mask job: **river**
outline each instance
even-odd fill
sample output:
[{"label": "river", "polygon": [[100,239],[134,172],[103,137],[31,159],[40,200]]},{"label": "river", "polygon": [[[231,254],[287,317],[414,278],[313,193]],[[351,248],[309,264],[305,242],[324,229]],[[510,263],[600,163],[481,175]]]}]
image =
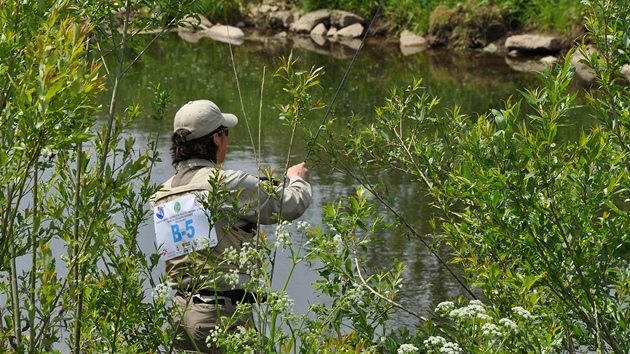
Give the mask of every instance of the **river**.
[{"label": "river", "polygon": [[[197,99],[211,99],[224,111],[236,114],[241,122],[230,131],[230,143],[225,167],[255,172],[253,153],[245,122],[247,120],[256,141],[260,122],[262,145],[256,147],[265,166],[281,166],[286,161],[288,128],[278,119],[277,104],[286,104],[290,97],[283,90],[283,81],[273,75],[281,63],[280,58],[293,53],[298,68],[307,70],[313,67],[323,67],[325,72],[320,85],[311,91],[313,96],[330,103],[350,62],[354,50],[336,45],[332,49],[310,50],[280,40],[246,41],[237,47],[203,38],[195,43],[186,42],[174,34],[169,34],[153,44],[140,60],[136,62],[122,82],[119,107],[139,103],[148,107],[154,96],[153,83],[161,82],[170,91],[172,102],[160,130],[147,113],[132,133],[140,137],[159,136],[159,150],[164,156],[151,179],[160,184],[172,174],[168,152],[173,113],[185,102]],[[361,50],[333,107],[335,124],[340,124],[352,114],[370,119],[376,106],[381,106],[393,87],[406,85],[421,77],[428,93],[440,97],[443,109],[461,106],[461,112],[475,118],[493,108],[501,108],[504,101],[512,96],[518,98],[520,90],[537,85],[539,81],[537,74],[517,71],[507,64],[503,54],[476,52],[450,52],[429,50],[411,55],[403,55],[395,43],[370,42]],[[422,243],[408,238],[403,233],[391,231],[378,237],[379,241],[366,252],[368,267],[388,267],[395,258],[406,263],[405,280],[398,302],[415,312],[425,315],[439,302],[466,293]],[[313,187],[314,203],[302,219],[314,225],[321,224],[323,206],[345,195],[353,195],[357,185],[352,179],[318,164],[310,164],[310,181]],[[418,184],[402,179],[397,197],[402,207],[415,212],[414,224],[424,235],[432,232],[428,222],[432,214]],[[289,282],[289,294],[296,302],[296,311],[304,313],[309,303],[329,301],[315,297],[312,284],[318,277],[312,266],[301,263]],[[565,139],[571,139],[581,132],[586,120],[578,115],[568,119],[563,132]],[[292,151],[292,163],[301,162],[306,153],[304,135],[300,135]],[[152,227],[145,227],[140,238],[141,247],[147,252],[154,251]],[[306,117],[305,128],[316,131],[326,110],[319,110]],[[276,271],[277,284],[281,284],[286,276],[289,264],[287,259],[279,261]],[[400,313],[394,319],[393,326],[409,326],[416,323],[413,317]],[[442,250],[444,256],[448,257],[448,250]]]}]

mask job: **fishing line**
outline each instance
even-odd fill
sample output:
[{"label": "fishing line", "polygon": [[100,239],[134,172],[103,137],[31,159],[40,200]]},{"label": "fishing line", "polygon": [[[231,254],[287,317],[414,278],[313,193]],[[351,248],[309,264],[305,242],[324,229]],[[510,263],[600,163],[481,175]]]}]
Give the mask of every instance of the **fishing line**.
[{"label": "fishing line", "polygon": [[312,140],[309,148],[303,161],[306,162],[309,156],[312,151],[312,146],[316,141],[325,124],[327,121],[328,117],[332,110],[333,105],[336,100],[338,95],[340,92],[342,87],[345,82],[349,72],[359,53],[361,49],[378,14],[382,5],[379,1],[379,5],[370,23],[367,28],[358,48],[357,49],[347,68],[334,96],[331,102],[328,107],[327,111],[317,131]]}]

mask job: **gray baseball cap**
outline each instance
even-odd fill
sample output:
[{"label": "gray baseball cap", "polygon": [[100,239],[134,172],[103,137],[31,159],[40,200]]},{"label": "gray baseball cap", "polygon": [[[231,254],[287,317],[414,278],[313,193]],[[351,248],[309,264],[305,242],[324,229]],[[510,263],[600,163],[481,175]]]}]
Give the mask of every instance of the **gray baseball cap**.
[{"label": "gray baseball cap", "polygon": [[181,128],[189,130],[191,134],[185,137],[187,141],[202,137],[216,130],[221,126],[232,127],[237,125],[238,119],[235,115],[227,113],[222,113],[219,108],[214,102],[207,100],[198,100],[194,101],[190,101],[179,109],[174,118],[174,132]]}]

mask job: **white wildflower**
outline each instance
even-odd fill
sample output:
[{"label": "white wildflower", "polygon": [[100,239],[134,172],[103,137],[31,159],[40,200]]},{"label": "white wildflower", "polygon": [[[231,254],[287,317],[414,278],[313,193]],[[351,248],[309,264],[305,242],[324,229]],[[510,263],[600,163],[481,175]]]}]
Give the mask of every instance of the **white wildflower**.
[{"label": "white wildflower", "polygon": [[297,229],[303,232],[309,229],[310,229],[311,225],[308,222],[300,220],[300,221],[297,222]]},{"label": "white wildflower", "polygon": [[441,346],[445,344],[447,342],[446,341],[443,337],[439,336],[430,336],[430,337],[426,339],[423,343],[424,346],[427,347],[431,347],[440,345]]},{"label": "white wildflower", "polygon": [[364,304],[363,300],[365,295],[365,291],[363,287],[356,283],[353,283],[353,287],[349,288],[345,294],[347,299],[352,303],[360,306]]},{"label": "white wildflower", "polygon": [[486,311],[485,306],[481,301],[477,300],[471,300],[468,306],[463,307],[450,311],[449,316],[455,319],[469,319],[477,317],[484,319],[486,319],[482,316],[486,315]]},{"label": "white wildflower", "polygon": [[225,250],[222,254],[222,256],[228,264],[236,264],[238,261],[238,254],[236,250],[231,246]]},{"label": "white wildflower", "polygon": [[439,314],[446,314],[453,310],[455,307],[454,303],[451,301],[447,301],[439,303],[435,309],[435,312]]},{"label": "white wildflower", "polygon": [[238,273],[236,269],[231,269],[227,272],[223,273],[223,278],[224,276],[225,281],[228,285],[235,286],[239,284],[240,280],[239,274]]},{"label": "white wildflower", "polygon": [[161,283],[156,285],[155,292],[152,293],[153,298],[155,302],[163,301],[164,302],[168,301],[170,298],[170,286],[165,283]]},{"label": "white wildflower", "polygon": [[413,345],[411,344],[403,344],[398,348],[397,353],[400,354],[407,354],[418,353],[419,349]]},{"label": "white wildflower", "polygon": [[484,313],[477,313],[476,316],[479,319],[485,321],[491,321],[492,319],[492,317]]},{"label": "white wildflower", "polygon": [[491,336],[498,337],[502,336],[502,333],[499,328],[495,325],[490,323],[487,323],[482,326],[482,332],[484,336]]},{"label": "white wildflower", "polygon": [[518,306],[517,307],[513,307],[512,310],[515,313],[525,319],[531,319],[532,317],[531,313],[522,307]]},{"label": "white wildflower", "polygon": [[281,313],[286,313],[290,311],[294,304],[294,300],[288,297],[288,295],[286,292],[272,291],[268,296],[266,301],[267,305],[272,307],[274,311],[277,311]]},{"label": "white wildflower", "polygon": [[484,304],[481,301],[477,300],[471,300],[469,303],[468,307],[473,313],[478,314],[484,314],[486,313],[486,309]]},{"label": "white wildflower", "polygon": [[458,354],[462,352],[462,351],[458,344],[450,342],[446,342],[440,349],[440,353],[445,354]]},{"label": "white wildflower", "polygon": [[286,220],[277,226],[275,233],[276,239],[275,246],[279,248],[283,251],[292,244],[291,235],[289,229],[290,223]]},{"label": "white wildflower", "polygon": [[518,331],[518,326],[515,322],[510,319],[506,318],[503,318],[499,320],[499,324],[503,325],[505,327],[510,329],[515,332]]}]

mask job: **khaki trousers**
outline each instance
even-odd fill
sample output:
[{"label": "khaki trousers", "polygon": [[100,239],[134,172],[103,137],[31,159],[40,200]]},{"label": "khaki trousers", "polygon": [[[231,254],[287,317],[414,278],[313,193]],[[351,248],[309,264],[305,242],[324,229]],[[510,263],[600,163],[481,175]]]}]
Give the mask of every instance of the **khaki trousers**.
[{"label": "khaki trousers", "polygon": [[[232,317],[236,310],[236,305],[228,298],[223,297],[213,298],[205,298],[194,296],[187,300],[185,297],[178,294],[174,296],[173,301],[176,308],[175,320],[176,326],[175,348],[198,353],[203,353],[222,354],[222,351],[216,347],[213,342],[209,347],[206,341],[211,331],[216,325],[219,317]],[[251,314],[246,317],[238,320],[232,328],[237,326],[253,325],[253,320]]]}]

